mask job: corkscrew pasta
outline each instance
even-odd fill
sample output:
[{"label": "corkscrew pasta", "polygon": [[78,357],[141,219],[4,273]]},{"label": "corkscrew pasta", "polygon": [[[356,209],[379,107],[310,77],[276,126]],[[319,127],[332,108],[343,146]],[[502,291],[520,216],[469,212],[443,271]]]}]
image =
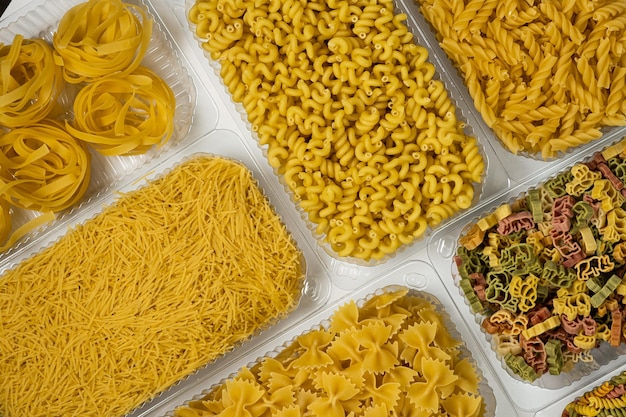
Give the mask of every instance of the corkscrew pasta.
[{"label": "corkscrew pasta", "polygon": [[514,1],[498,2],[493,0],[448,2],[437,0],[415,0],[421,7],[421,12],[434,28],[441,46],[460,70],[477,109],[505,147],[513,153],[523,153],[548,159],[553,158],[565,151],[601,137],[603,127],[626,125],[626,49],[624,45],[626,10],[626,1],[566,2],[539,1],[535,2]]},{"label": "corkscrew pasta", "polygon": [[6,417],[83,415],[88,416],[123,416],[191,373],[215,359],[293,309],[299,301],[305,273],[302,254],[248,170],[242,164],[220,157],[198,155],[178,165],[167,173],[136,190],[120,195],[115,202],[93,218],[73,228],[55,243],[3,273],[0,283],[0,414]]},{"label": "corkscrew pasta", "polygon": [[198,0],[190,9],[188,17],[206,53],[220,65],[220,74],[233,99],[242,105],[252,129],[266,150],[269,162],[285,180],[295,199],[336,255],[369,261],[381,259],[397,251],[399,247],[423,236],[427,230],[472,203],[476,184],[482,180],[484,163],[475,139],[466,135],[443,83],[435,78],[435,68],[428,60],[428,50],[416,44],[404,22],[406,15],[394,13],[393,1],[358,0],[350,3],[309,0],[280,4],[274,1],[253,1]]},{"label": "corkscrew pasta", "polygon": [[579,397],[568,403],[562,413],[562,417],[584,417],[611,416],[621,416],[626,414],[626,391],[625,387],[626,381],[626,372],[621,372],[608,380],[589,390]]},{"label": "corkscrew pasta", "polygon": [[57,64],[62,68],[64,79],[70,83],[90,82],[111,74],[124,75],[134,70],[141,62],[148,48],[152,34],[152,22],[141,7],[125,3],[120,0],[89,0],[73,7],[64,14],[53,37],[54,54]]},{"label": "corkscrew pasta", "polygon": [[0,125],[11,128],[35,123],[48,116],[59,106],[57,100],[63,89],[64,83],[61,71],[55,64],[51,47],[43,39],[26,39],[21,35],[17,34],[10,45],[0,45],[0,62],[2,66],[0,73]]},{"label": "corkscrew pasta", "polygon": [[462,349],[462,342],[453,337],[441,312],[429,297],[409,292],[406,288],[399,287],[386,290],[371,297],[360,306],[353,300],[339,307],[330,319],[327,326],[314,329],[299,336],[274,356],[267,356],[217,385],[206,394],[174,410],[175,417],[205,417],[221,415],[245,415],[250,417],[273,416],[343,416],[352,415],[375,416],[411,416],[418,410],[424,415],[464,417],[476,417],[485,415],[485,403],[479,388],[480,378],[471,360]]}]

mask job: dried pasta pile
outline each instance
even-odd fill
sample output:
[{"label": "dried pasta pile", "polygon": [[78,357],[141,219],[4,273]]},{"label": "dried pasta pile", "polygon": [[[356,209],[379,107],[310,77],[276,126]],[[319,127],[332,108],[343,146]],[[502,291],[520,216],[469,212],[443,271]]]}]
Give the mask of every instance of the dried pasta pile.
[{"label": "dried pasta pile", "polygon": [[[76,5],[62,15],[51,43],[43,39],[26,39],[20,34],[15,34],[11,45],[0,45],[0,129],[0,154],[0,196],[9,206],[0,218],[0,252],[7,250],[17,241],[39,226],[54,219],[54,213],[70,208],[83,199],[90,183],[91,158],[87,145],[106,156],[123,156],[141,154],[167,143],[173,135],[176,99],[170,87],[157,73],[141,65],[152,38],[152,20],[141,7],[116,0],[89,0]],[[11,206],[39,212],[36,217],[13,230],[13,211]],[[76,85],[67,89],[67,83]]]},{"label": "dried pasta pile", "polygon": [[626,371],[624,371],[605,381],[601,384],[586,392],[583,395],[568,403],[562,413],[561,417],[617,417],[626,415]]},{"label": "dried pasta pile", "polygon": [[124,195],[99,215],[72,230],[53,245],[0,276],[0,413],[3,417],[40,416],[122,416],[193,371],[211,361],[254,333],[293,309],[298,302],[304,274],[301,253],[246,168],[229,160],[201,155],[184,163],[162,177],[137,190]]},{"label": "dried pasta pile", "polygon": [[626,31],[626,1],[583,1],[567,0],[556,2],[547,0],[529,1],[467,0],[463,1],[415,0],[421,7],[422,13],[435,29],[441,46],[460,69],[476,107],[507,149],[514,153],[521,152],[546,158],[552,158],[565,151],[601,137],[603,126],[626,126],[626,48],[624,42]]},{"label": "dried pasta pile", "polygon": [[435,78],[435,68],[428,60],[428,50],[416,44],[404,22],[406,15],[394,13],[394,0],[321,1],[317,0],[294,1],[283,5],[278,1],[197,0],[188,15],[203,48],[221,65],[220,74],[233,99],[243,105],[252,129],[257,132],[260,144],[266,146],[269,161],[283,178],[301,208],[336,255],[368,261],[382,259],[424,235],[427,230],[472,204],[476,185],[482,180],[484,163],[475,139],[466,135],[443,83]]},{"label": "dried pasta pile", "polygon": [[235,376],[215,387],[205,396],[175,410],[175,417],[244,416],[252,417],[289,416],[322,416],[327,417],[360,416],[410,416],[473,417],[485,415],[485,403],[479,388],[479,378],[470,359],[462,356],[461,343],[448,332],[444,318],[429,298],[409,293],[407,288],[399,287],[373,296],[360,307],[353,301],[341,306],[330,319],[328,327],[307,332],[298,337],[275,357],[267,356],[250,368],[245,367]]}]

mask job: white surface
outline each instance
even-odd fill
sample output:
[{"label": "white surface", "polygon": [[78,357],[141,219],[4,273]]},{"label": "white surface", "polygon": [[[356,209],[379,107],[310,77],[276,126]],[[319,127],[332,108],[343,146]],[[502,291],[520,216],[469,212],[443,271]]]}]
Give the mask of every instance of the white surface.
[{"label": "white surface", "polygon": [[[198,88],[204,88],[208,96],[214,99],[220,109],[217,129],[231,130],[246,140],[250,135],[240,118],[220,82],[209,66],[196,51],[197,46],[185,23],[181,21],[181,12],[184,12],[184,0],[150,0],[162,12],[161,19],[185,56],[188,65],[198,72]],[[565,404],[583,391],[559,390],[536,389],[515,381],[503,372],[499,372],[498,378],[502,384],[511,384],[509,391],[520,390],[515,396],[522,395],[525,402],[531,398],[540,402],[552,398],[560,399],[552,405],[540,410],[526,411],[518,408],[517,412],[520,417],[538,417],[559,416]],[[426,247],[424,249],[405,254],[398,259],[394,259],[393,263],[365,271],[327,258],[322,254],[317,255],[329,266],[329,273],[334,274],[353,271],[376,277],[374,281],[384,283],[385,277],[394,270],[397,265],[422,261],[432,265]],[[281,339],[288,340],[303,329],[316,324],[329,312],[324,308],[315,315],[303,319],[297,326],[280,335]],[[34,4],[38,0],[13,0],[3,15],[8,16],[22,8],[27,9],[29,4]],[[339,288],[335,285],[331,291],[329,304],[352,294],[353,290]],[[138,415],[150,415],[159,416],[169,409],[164,403],[163,407],[158,406],[142,411]],[[191,134],[202,134],[204,129],[201,117],[197,117]],[[201,100],[197,104],[196,113],[200,116],[206,107]],[[245,364],[248,359],[240,358],[230,364],[230,371],[241,362]],[[261,150],[250,146],[249,151],[255,153],[255,157],[262,158]],[[261,354],[266,350],[262,345],[248,352]],[[593,376],[597,380],[602,380],[607,377],[606,373],[598,372]],[[438,270],[437,272],[443,279],[448,278],[449,270]],[[496,413],[496,417],[509,417],[505,407],[504,412]],[[179,398],[188,399],[189,392],[185,391]],[[312,241],[312,237],[308,235],[300,238]],[[219,149],[219,145],[210,145],[210,149]],[[531,402],[527,407],[531,409],[537,408]],[[515,160],[512,165],[519,164],[519,160]],[[541,163],[531,163],[541,167]],[[272,342],[280,344],[280,339]],[[486,356],[492,352],[483,352]],[[277,181],[275,186],[280,187]],[[452,293],[453,298],[458,298]]]}]

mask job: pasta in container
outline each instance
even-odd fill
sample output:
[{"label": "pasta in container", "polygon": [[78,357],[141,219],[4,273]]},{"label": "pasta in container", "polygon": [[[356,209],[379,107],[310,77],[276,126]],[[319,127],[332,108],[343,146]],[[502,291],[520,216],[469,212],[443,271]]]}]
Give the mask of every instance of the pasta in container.
[{"label": "pasta in container", "polygon": [[223,413],[254,416],[277,415],[309,415],[342,416],[353,414],[369,416],[398,415],[412,415],[417,410],[428,415],[457,416],[494,416],[493,395],[438,300],[431,295],[402,286],[388,286],[361,300],[350,300],[335,308],[330,318],[249,365],[167,414],[171,417],[214,416]]},{"label": "pasta in container", "polygon": [[122,416],[127,414],[283,318],[298,306],[306,280],[306,264],[302,253],[249,170],[241,163],[225,157],[195,153],[139,188],[120,194],[113,202],[91,218],[75,226],[50,245],[3,272],[0,281],[0,412],[4,417],[66,415],[93,415]]},{"label": "pasta in container", "polygon": [[623,363],[626,342],[623,323],[624,271],[625,260],[622,254],[626,237],[623,231],[624,174],[626,138],[571,165],[469,223],[463,228],[454,259],[455,282],[502,365],[516,379],[550,388],[561,388],[579,380],[601,366]]},{"label": "pasta in container", "polygon": [[[147,162],[185,143],[195,107],[196,91],[192,79],[167,34],[155,23],[148,4],[134,1],[108,0],[62,0],[43,2],[31,11],[0,28],[0,58],[4,69],[0,81],[0,125],[4,127],[0,132],[4,156],[0,178],[0,194],[9,206],[8,214],[3,218],[2,228],[8,231],[0,245],[5,259],[32,246],[36,239],[50,234],[74,213],[104,197],[104,192],[123,176],[129,174]],[[89,28],[84,27],[83,21],[89,21]]]},{"label": "pasta in container", "polygon": [[429,51],[416,42],[405,21],[407,16],[396,11],[393,1],[376,2],[310,1],[293,2],[283,6],[278,2],[199,1],[187,1],[188,21],[198,41],[265,154],[321,245],[331,256],[359,264],[371,265],[388,259],[454,215],[472,206],[480,194],[486,162],[477,140],[465,132],[465,124],[429,59]]},{"label": "pasta in container", "polygon": [[507,150],[513,153],[544,159],[553,159],[592,141],[598,140],[608,131],[623,130],[622,126],[626,125],[626,109],[623,104],[626,91],[626,68],[624,64],[625,51],[622,42],[624,31],[623,21],[626,15],[626,1],[579,2],[465,1],[447,2],[435,0],[414,0],[433,29],[441,47],[461,74],[476,110]]}]

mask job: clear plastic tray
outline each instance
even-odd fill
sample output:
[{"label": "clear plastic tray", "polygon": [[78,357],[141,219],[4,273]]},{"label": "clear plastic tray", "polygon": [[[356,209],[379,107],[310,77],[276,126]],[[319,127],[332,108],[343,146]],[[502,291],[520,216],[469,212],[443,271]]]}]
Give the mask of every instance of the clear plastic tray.
[{"label": "clear plastic tray", "polygon": [[[293,310],[288,312],[279,319],[264,325],[261,330],[243,342],[237,344],[227,353],[186,377],[167,391],[161,393],[148,403],[157,402],[190,383],[202,378],[206,373],[211,373],[243,354],[246,350],[263,343],[290,328],[322,307],[328,299],[330,292],[330,282],[325,272],[314,265],[309,266],[307,259],[310,254],[310,248],[298,241],[297,237],[293,235],[303,256],[303,265],[306,265],[306,275],[302,283],[299,300]],[[242,148],[237,145],[242,139],[231,131],[216,130],[184,149],[158,161],[153,161],[144,165],[133,175],[116,184],[116,189],[123,193],[132,191],[142,187],[148,181],[155,180],[179,164],[195,156],[209,154],[229,158],[240,162],[249,170],[287,228],[289,230],[289,217],[284,215],[284,210],[274,204],[271,193],[265,192],[268,188],[263,176],[253,159],[245,152],[237,151]],[[93,205],[74,216],[71,221],[64,223],[68,228],[84,223],[101,212],[102,208],[115,203],[118,193],[109,193],[101,199],[101,205]],[[40,242],[24,252],[24,256],[32,256],[63,236],[64,232],[58,232],[49,243]],[[218,146],[211,146],[212,143],[228,143],[229,149]],[[4,266],[10,267],[16,264]]]},{"label": "clear plastic tray", "polygon": [[297,336],[324,323],[340,305],[352,300],[356,301],[366,299],[369,295],[379,293],[386,287],[402,286],[436,300],[443,316],[447,318],[447,324],[452,334],[462,340],[468,353],[482,376],[481,393],[484,397],[486,406],[485,417],[518,415],[510,399],[494,378],[491,367],[487,364],[471,333],[466,327],[441,280],[430,265],[421,261],[408,261],[397,266],[389,272],[359,289],[328,304],[321,310],[287,331],[272,339],[267,340],[265,344],[260,344],[225,366],[184,387],[161,401],[149,404],[140,412],[135,414],[136,417],[152,415],[161,416],[170,416],[173,410],[191,399],[201,395],[214,386],[243,367],[255,362],[269,353],[278,351]]},{"label": "clear plastic tray", "polygon": [[[531,383],[523,381],[518,375],[514,374],[496,353],[491,344],[491,336],[486,333],[480,325],[482,317],[473,313],[462,291],[457,285],[457,274],[454,259],[458,245],[458,240],[472,223],[491,213],[503,203],[511,203],[517,200],[529,190],[545,182],[573,164],[562,160],[560,164],[553,164],[549,170],[539,173],[532,179],[479,204],[473,213],[457,220],[431,237],[428,248],[428,256],[433,264],[443,275],[459,308],[463,309],[464,319],[485,352],[489,361],[496,371],[503,385],[519,409],[537,412],[559,398],[563,398],[572,392],[587,385],[597,377],[598,373],[608,373],[626,364],[626,348],[622,345],[615,349],[606,343],[592,351],[595,361],[587,363],[579,363],[571,371],[556,375],[545,374]],[[576,159],[580,162],[588,160],[595,153],[605,148],[602,141],[579,152]],[[530,396],[535,400],[530,404],[524,399]]]},{"label": "clear plastic tray", "polygon": [[[191,73],[186,64],[182,61],[180,52],[173,43],[171,38],[160,24],[154,24],[150,45],[142,64],[156,72],[171,87],[176,99],[174,130],[169,142],[160,148],[154,148],[143,155],[106,157],[92,150],[90,185],[81,202],[74,207],[59,213],[55,220],[33,231],[20,240],[6,252],[0,255],[0,266],[5,262],[56,228],[62,227],[63,223],[87,206],[95,203],[104,197],[114,184],[126,175],[130,174],[149,161],[180,149],[198,138],[190,133],[198,94]],[[77,0],[48,0],[29,4],[29,10],[20,10],[0,21],[0,43],[11,44],[16,33],[26,37],[46,39],[49,43],[60,19],[66,11],[81,1]],[[28,210],[13,208],[13,230],[32,219],[39,216],[39,212]],[[202,97],[203,106],[209,106],[207,114],[207,123],[215,126],[217,115],[217,108],[210,99]],[[71,115],[71,95],[75,93],[68,85],[65,92],[65,115]],[[137,0],[136,4],[140,5],[150,16],[155,17],[155,10],[147,3]]]},{"label": "clear plastic tray", "polygon": [[[168,6],[162,5],[173,12],[177,19],[170,19],[171,23],[177,22],[180,26],[188,31],[187,40],[196,45],[191,50],[215,80],[223,87],[224,93],[223,98],[229,101],[232,115],[246,127],[248,135],[257,140],[257,136],[247,119],[245,111],[241,105],[233,102],[219,75],[219,64],[210,58],[208,54],[199,46],[199,42],[187,18],[187,12],[193,4],[193,0],[177,0],[177,2],[170,2]],[[467,122],[466,133],[470,136],[476,137],[483,152],[486,168],[482,184],[476,184],[474,204],[483,198],[510,185],[508,178],[494,174],[503,170],[489,145],[485,146],[482,136],[473,130],[473,123],[468,120],[469,109],[464,101],[455,99],[456,95],[451,93],[451,100],[456,108],[458,119]],[[424,247],[426,238],[432,230],[427,231],[424,237],[410,244],[402,246],[399,250],[380,261],[363,262],[355,258],[341,257],[323,240],[324,236],[318,235],[315,231],[315,225],[308,220],[308,215],[294,199],[281,174],[275,173],[279,178],[281,186],[301,215],[305,224],[321,248],[320,256],[326,259],[329,268],[333,269],[337,260],[350,264],[361,266],[375,267],[392,259],[402,258],[405,252],[414,252]],[[337,285],[351,288],[359,284],[363,281],[351,282],[351,275],[354,271],[349,271],[350,267],[341,267],[337,272],[345,282],[338,281]],[[440,79],[449,90],[453,85],[448,77],[434,57],[430,56],[429,60],[435,65],[437,71],[435,78]],[[410,16],[406,23],[410,30],[414,33],[416,42],[421,45],[428,46],[423,40],[414,20]],[[404,3],[398,2],[397,13],[405,12]],[[250,141],[250,146],[259,147],[258,140]],[[439,228],[451,219],[446,219],[434,229]],[[261,151],[266,158],[266,148],[262,146]],[[161,0],[152,0],[156,3],[161,3]]]},{"label": "clear plastic tray", "polygon": [[626,126],[608,127],[601,129],[603,136],[589,143],[568,149],[559,153],[557,157],[544,160],[538,155],[522,152],[516,155],[505,148],[494,132],[487,124],[476,107],[458,67],[448,56],[441,46],[435,28],[424,18],[417,0],[399,0],[410,13],[412,18],[416,21],[420,32],[438,61],[448,76],[452,84],[450,88],[458,99],[467,103],[469,111],[467,115],[469,121],[479,136],[484,139],[492,146],[506,173],[513,181],[520,182],[530,179],[536,171],[551,166],[552,161],[562,159],[575,159],[580,151],[588,146],[593,146],[593,142],[611,143],[609,136],[626,135]]}]

